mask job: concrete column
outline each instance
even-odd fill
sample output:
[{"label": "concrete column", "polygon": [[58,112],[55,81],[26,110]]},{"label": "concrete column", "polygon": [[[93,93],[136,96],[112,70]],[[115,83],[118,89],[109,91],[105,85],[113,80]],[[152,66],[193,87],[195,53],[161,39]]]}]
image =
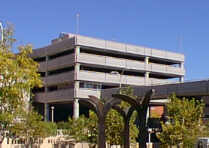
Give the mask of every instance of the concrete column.
[{"label": "concrete column", "polygon": [[179,78],[179,82],[184,82],[184,76],[182,76]]},{"label": "concrete column", "polygon": [[79,104],[77,94],[79,90],[79,81],[77,81],[78,75],[79,75],[80,67],[80,63],[77,63],[80,53],[80,46],[76,46],[75,49],[75,62],[74,77],[74,81],[75,79],[74,86],[74,95],[73,110],[73,118],[76,119],[79,117]]},{"label": "concrete column", "polygon": [[74,95],[73,110],[73,118],[77,119],[79,116],[79,105],[78,98],[79,84],[80,82],[79,81],[75,81],[74,84]]},{"label": "concrete column", "polygon": [[145,57],[145,64],[149,64],[149,57]]},{"label": "concrete column", "polygon": [[75,49],[75,62],[77,62],[78,57],[79,59],[80,51],[80,46],[76,46]]},{"label": "concrete column", "polygon": [[183,69],[184,69],[184,62],[181,62],[180,64],[180,68]]},{"label": "concrete column", "polygon": [[145,85],[148,85],[149,83],[149,76],[150,72],[146,72],[145,75]]},{"label": "concrete column", "polygon": [[[184,82],[184,76],[182,76],[179,78],[179,82]],[[183,71],[184,67],[184,62],[181,62],[180,65],[180,67]]]},{"label": "concrete column", "polygon": [[[45,97],[46,97],[48,90],[47,82],[48,70],[48,59],[49,59],[47,55],[46,56],[46,60],[45,75],[45,79],[46,77],[45,82],[45,87],[44,85],[45,89]],[[44,103],[44,119],[45,121],[49,121],[49,104],[48,103]]]},{"label": "concrete column", "polygon": [[44,119],[45,121],[49,121],[49,104],[48,103],[44,103]]},{"label": "concrete column", "polygon": [[76,63],[75,66],[75,73],[78,74],[80,70],[80,63]]},{"label": "concrete column", "polygon": [[75,98],[73,104],[73,118],[76,119],[79,117],[79,103],[77,98]]}]

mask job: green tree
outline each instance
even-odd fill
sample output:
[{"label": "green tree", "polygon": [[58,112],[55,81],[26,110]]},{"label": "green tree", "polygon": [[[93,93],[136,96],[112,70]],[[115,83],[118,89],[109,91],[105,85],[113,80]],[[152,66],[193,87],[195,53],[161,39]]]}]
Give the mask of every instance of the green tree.
[{"label": "green tree", "polygon": [[14,54],[11,50],[12,46],[15,41],[13,37],[13,31],[11,25],[4,30],[4,40],[0,42],[0,133],[1,137],[0,139],[0,143],[2,143],[5,136],[5,131],[10,130],[10,126],[16,122],[18,118],[20,112],[26,111],[28,105],[27,102],[28,102],[27,98],[29,97],[30,91],[34,86],[41,86],[40,75],[37,73],[38,69],[38,64],[31,59],[28,55],[32,52],[32,48],[28,45],[19,47],[19,51],[18,54]]},{"label": "green tree", "polygon": [[[70,118],[69,119],[66,126],[65,126],[67,131],[66,133],[72,138],[76,140],[76,142],[81,142],[83,141],[88,142],[94,145],[97,143],[97,137],[98,133],[97,126],[98,119],[96,115],[93,111],[90,111],[89,114],[89,118],[88,118],[83,115],[81,115],[78,119]],[[64,123],[62,123],[61,126],[66,124]],[[61,129],[63,129],[62,127]]]},{"label": "green tree", "polygon": [[11,130],[12,134],[25,140],[27,148],[28,147],[29,147],[37,141],[37,140],[48,137],[49,136],[56,135],[57,128],[56,124],[51,122],[47,122],[43,121],[43,117],[36,112],[34,111],[30,111],[28,112],[23,112],[22,115],[19,115],[19,120],[21,121],[16,122],[12,125]]},{"label": "green tree", "polygon": [[13,30],[11,26],[6,27],[3,32],[4,34],[4,40],[0,42],[0,143],[2,143],[5,137],[5,132],[10,132],[9,136],[15,134],[16,136],[35,139],[40,136],[40,137],[44,137],[48,135],[45,134],[51,134],[53,125],[45,123],[41,121],[42,119],[40,115],[33,111],[28,112],[29,107],[30,105],[29,100],[31,95],[31,89],[34,87],[41,87],[42,83],[40,77],[38,73],[38,64],[31,58],[29,56],[32,51],[32,47],[30,45],[20,46],[18,49],[18,53],[16,54],[12,52],[12,48],[15,41],[17,41],[13,37]]},{"label": "green tree", "polygon": [[[58,123],[58,128],[61,129],[65,128],[65,133],[78,142],[85,141],[90,143],[92,147],[95,147],[97,142],[98,132],[98,119],[96,114],[92,111],[90,111],[89,114],[89,118],[85,117],[86,116],[81,116],[77,119],[73,119],[69,118],[69,120],[67,123],[63,122]],[[107,143],[111,145],[122,145],[123,143],[123,137],[124,133],[123,132],[124,126],[124,122],[122,116],[116,111],[112,109],[107,113],[106,120],[105,119],[106,129],[105,131]],[[134,123],[135,120],[137,115],[135,111],[131,117],[130,124],[130,139],[132,143],[136,143],[136,138],[138,135],[138,130],[135,124]],[[125,88],[121,89],[121,93],[125,93],[124,94],[133,96],[133,89],[130,87]],[[127,102],[123,102],[119,105],[123,110],[131,106]]]},{"label": "green tree", "polygon": [[[121,145],[124,143],[123,138],[124,132],[123,134],[124,126],[124,120],[122,116],[115,110],[111,109],[108,113],[105,121],[106,127],[106,132],[105,130],[107,143],[108,143],[111,145]],[[138,129],[134,123],[136,118],[137,114],[135,111],[132,116],[129,125],[130,123],[130,141],[131,143],[135,143],[139,133]],[[129,86],[128,87],[124,87],[120,89],[120,93],[126,95],[136,98],[137,97],[133,95],[133,88]],[[119,105],[121,109],[126,109],[131,106],[130,105],[129,103],[122,101],[120,105]]]},{"label": "green tree", "polygon": [[123,132],[124,126],[123,117],[116,111],[112,109],[108,112],[105,122],[106,126],[105,132],[106,136],[106,141],[111,145],[122,145],[123,143]]},{"label": "green tree", "polygon": [[203,110],[204,104],[200,101],[193,98],[194,99],[190,99],[182,98],[184,99],[177,98],[173,93],[173,95],[169,97],[170,101],[166,106],[167,106],[168,113],[168,117],[169,121],[166,123],[162,123],[162,130],[163,130],[158,136],[161,141],[163,145],[167,146],[180,145],[184,147],[194,147],[194,143],[196,142],[197,137],[206,134],[204,131],[205,127],[202,122]]}]

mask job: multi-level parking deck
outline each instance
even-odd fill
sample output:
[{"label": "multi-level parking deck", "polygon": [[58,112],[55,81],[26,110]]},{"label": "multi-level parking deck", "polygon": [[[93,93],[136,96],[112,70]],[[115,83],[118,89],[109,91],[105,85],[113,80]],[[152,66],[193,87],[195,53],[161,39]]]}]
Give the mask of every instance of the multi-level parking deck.
[{"label": "multi-level parking deck", "polygon": [[[100,97],[101,93],[101,89],[114,88],[123,85],[141,86],[168,83],[170,79],[180,78],[178,79],[182,82],[185,74],[184,63],[184,55],[167,51],[160,50],[144,47],[109,41],[71,34],[63,34],[60,38],[53,40],[51,45],[41,48],[35,50],[31,56],[40,64],[39,71],[42,77],[44,84],[44,88],[35,90],[35,100],[42,103],[65,102],[74,101],[80,98],[86,98],[90,95],[94,95]],[[77,105],[78,107],[78,100]]]}]

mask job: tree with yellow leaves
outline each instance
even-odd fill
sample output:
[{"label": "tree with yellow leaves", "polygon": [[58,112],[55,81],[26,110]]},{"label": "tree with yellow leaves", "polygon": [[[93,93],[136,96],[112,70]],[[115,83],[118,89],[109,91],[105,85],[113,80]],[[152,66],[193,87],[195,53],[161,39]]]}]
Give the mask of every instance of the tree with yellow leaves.
[{"label": "tree with yellow leaves", "polygon": [[[12,50],[13,43],[16,41],[13,37],[13,29],[9,26],[3,30],[4,40],[0,42],[0,144],[2,143],[6,135],[5,136],[6,131],[9,135],[21,136],[21,134],[14,135],[17,133],[21,133],[17,131],[18,124],[27,127],[27,121],[31,118],[30,120],[34,119],[33,123],[37,121],[40,122],[41,118],[35,113],[30,115],[30,113],[35,111],[28,111],[30,105],[31,89],[36,86],[36,87],[40,87],[42,84],[40,77],[38,73],[38,64],[33,59],[28,56],[32,51],[32,46],[28,45],[18,47],[19,51],[16,55]],[[13,132],[15,128],[16,132]],[[38,129],[32,129],[37,130]]]}]

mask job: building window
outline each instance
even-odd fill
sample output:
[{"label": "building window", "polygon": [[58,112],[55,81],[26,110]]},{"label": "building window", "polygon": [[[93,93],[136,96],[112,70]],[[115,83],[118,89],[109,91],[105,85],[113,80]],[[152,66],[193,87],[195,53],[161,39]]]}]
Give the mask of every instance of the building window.
[{"label": "building window", "polygon": [[102,87],[103,86],[99,83],[87,82],[80,82],[80,88],[84,88],[95,89],[101,89]]}]

